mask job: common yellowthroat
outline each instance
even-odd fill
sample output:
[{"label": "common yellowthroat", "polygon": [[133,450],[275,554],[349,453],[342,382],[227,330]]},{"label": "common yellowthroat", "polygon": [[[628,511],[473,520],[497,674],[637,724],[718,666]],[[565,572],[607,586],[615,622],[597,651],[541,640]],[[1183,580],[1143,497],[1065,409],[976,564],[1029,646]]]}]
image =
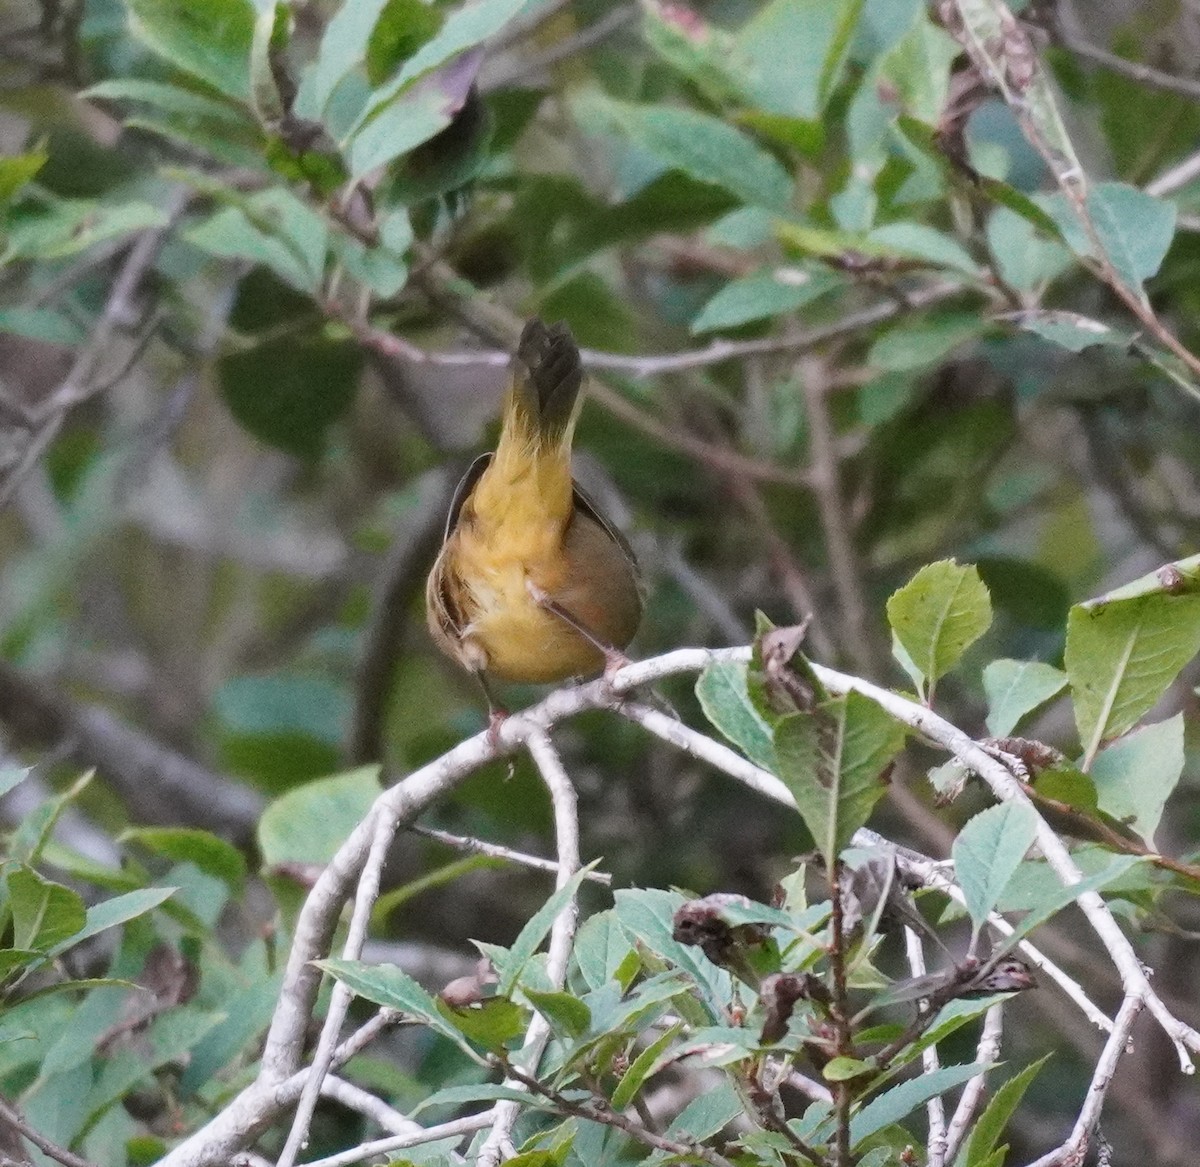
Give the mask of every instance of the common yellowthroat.
[{"label": "common yellowthroat", "polygon": [[497,449],[476,459],[459,484],[451,502],[443,544],[427,582],[427,617],[437,646],[486,683],[485,675],[516,682],[547,683],[596,672],[615,659],[634,636],[642,612],[636,561],[627,542],[575,482],[571,473],[571,442],[580,406],[583,372],[578,349],[565,323],[549,326],[534,318],[523,329],[512,365]]}]

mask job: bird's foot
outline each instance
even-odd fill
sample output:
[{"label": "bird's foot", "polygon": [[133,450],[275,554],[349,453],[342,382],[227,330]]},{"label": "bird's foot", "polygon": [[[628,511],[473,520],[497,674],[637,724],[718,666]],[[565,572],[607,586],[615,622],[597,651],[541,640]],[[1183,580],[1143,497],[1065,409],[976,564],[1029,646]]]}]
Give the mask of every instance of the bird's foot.
[{"label": "bird's foot", "polygon": [[503,725],[510,715],[508,710],[498,705],[492,704],[489,709],[487,737],[488,746],[494,751],[500,751],[500,732]]}]

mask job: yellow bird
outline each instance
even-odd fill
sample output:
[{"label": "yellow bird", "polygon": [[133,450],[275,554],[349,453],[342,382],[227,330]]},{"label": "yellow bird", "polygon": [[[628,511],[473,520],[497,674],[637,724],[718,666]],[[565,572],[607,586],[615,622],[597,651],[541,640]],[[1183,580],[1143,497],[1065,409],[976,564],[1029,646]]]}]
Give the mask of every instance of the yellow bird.
[{"label": "yellow bird", "polygon": [[620,660],[640,621],[641,603],[637,565],[629,545],[575,482],[571,473],[571,443],[580,406],[583,372],[578,349],[565,323],[550,327],[536,318],[525,325],[512,366],[497,449],[476,459],[461,481],[451,502],[443,544],[427,582],[428,624],[437,646],[486,683],[485,674],[513,682],[548,683],[595,672]]}]

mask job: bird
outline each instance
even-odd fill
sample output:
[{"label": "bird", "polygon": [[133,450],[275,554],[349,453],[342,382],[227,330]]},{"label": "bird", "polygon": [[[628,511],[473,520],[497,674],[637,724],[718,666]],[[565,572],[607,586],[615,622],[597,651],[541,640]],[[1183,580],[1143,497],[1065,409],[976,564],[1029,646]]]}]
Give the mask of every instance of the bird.
[{"label": "bird", "polygon": [[442,545],[426,583],[428,627],[437,646],[480,680],[494,720],[504,712],[495,699],[487,678],[524,683],[552,683],[612,670],[625,662],[624,653],[641,619],[642,597],[638,565],[629,543],[571,476],[572,438],[582,401],[583,371],[579,350],[567,325],[533,318],[524,325],[512,363],[496,450],[479,456],[467,470],[451,499]]}]

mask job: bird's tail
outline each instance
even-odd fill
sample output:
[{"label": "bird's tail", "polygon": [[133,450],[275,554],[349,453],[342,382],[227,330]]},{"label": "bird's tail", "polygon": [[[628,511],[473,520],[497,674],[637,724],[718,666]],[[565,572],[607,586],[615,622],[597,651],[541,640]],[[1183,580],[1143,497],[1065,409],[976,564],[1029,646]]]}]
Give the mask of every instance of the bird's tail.
[{"label": "bird's tail", "polygon": [[488,521],[531,526],[540,519],[564,523],[569,520],[572,506],[571,441],[581,399],[583,372],[578,348],[565,323],[548,326],[536,318],[525,324],[513,362],[508,393],[505,401],[500,439],[493,459],[476,488],[473,508]]},{"label": "bird's tail", "polygon": [[514,359],[506,413],[506,429],[514,431],[512,435],[544,447],[569,446],[579,405],[583,374],[579,351],[567,325],[561,322],[549,327],[535,317],[524,326]]}]

